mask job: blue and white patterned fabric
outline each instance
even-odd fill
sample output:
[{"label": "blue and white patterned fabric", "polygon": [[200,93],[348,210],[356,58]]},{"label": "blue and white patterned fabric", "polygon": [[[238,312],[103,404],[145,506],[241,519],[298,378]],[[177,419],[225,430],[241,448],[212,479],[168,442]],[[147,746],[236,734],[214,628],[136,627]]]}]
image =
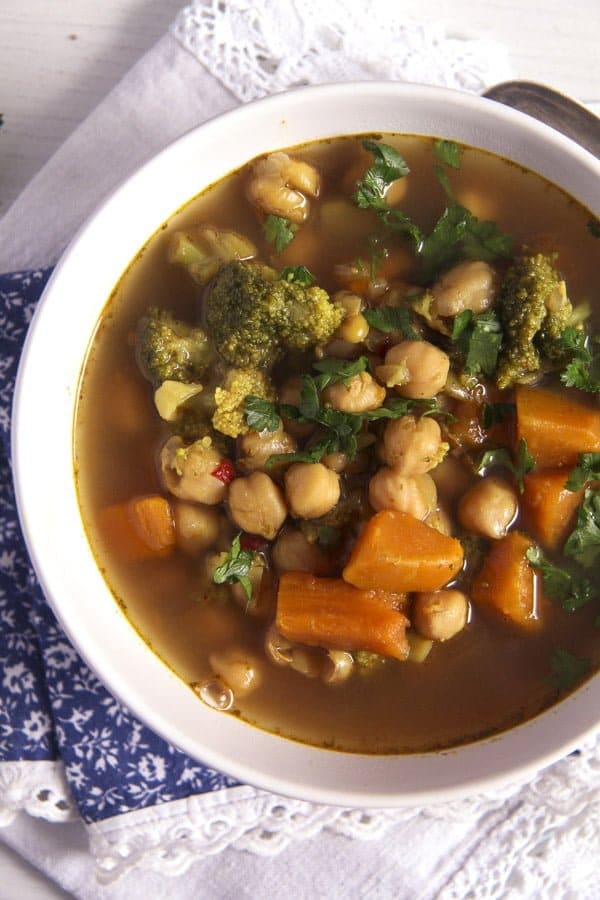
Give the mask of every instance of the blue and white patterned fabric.
[{"label": "blue and white patterned fabric", "polygon": [[187,757],[141,724],[112,697],[81,660],[54,618],[31,567],[18,525],[10,465],[10,415],[15,379],[21,348],[37,302],[50,275],[50,270],[0,275],[0,429],[2,440],[0,451],[0,761],[62,759],[68,784],[84,820],[88,823],[168,801],[217,790],[236,784],[232,779]]}]

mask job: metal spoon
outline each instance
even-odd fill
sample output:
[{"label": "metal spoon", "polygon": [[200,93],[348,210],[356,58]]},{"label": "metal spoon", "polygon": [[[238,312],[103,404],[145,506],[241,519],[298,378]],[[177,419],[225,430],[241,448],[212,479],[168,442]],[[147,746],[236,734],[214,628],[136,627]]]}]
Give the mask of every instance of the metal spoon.
[{"label": "metal spoon", "polygon": [[555,90],[538,83],[517,80],[500,83],[484,92],[483,96],[507,105],[538,119],[571,138],[600,159],[600,118],[577,102]]}]

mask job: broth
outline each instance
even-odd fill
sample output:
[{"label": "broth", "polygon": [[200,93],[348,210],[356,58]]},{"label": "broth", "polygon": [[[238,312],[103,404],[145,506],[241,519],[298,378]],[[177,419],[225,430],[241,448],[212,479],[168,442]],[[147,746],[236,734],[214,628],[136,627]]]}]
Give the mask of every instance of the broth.
[{"label": "broth", "polygon": [[[543,595],[537,572],[541,627],[522,627],[469,596],[479,564],[496,542],[485,538],[469,543],[458,517],[457,482],[445,486],[438,478],[438,499],[451,521],[451,532],[479,554],[449,586],[465,590],[469,600],[469,622],[451,639],[434,641],[424,662],[368,657],[375,665],[359,665],[356,646],[346,648],[355,657],[351,677],[331,686],[288,665],[277,665],[264,654],[265,633],[275,615],[272,605],[264,617],[250,615],[246,605],[231,599],[229,586],[206,585],[206,555],[227,551],[235,534],[245,530],[230,518],[223,503],[214,507],[226,522],[207,551],[193,556],[177,546],[164,556],[132,561],[122,550],[122,533],[107,527],[103,511],[138,496],[161,495],[177,503],[165,488],[159,461],[161,449],[177,427],[159,418],[153,399],[153,388],[141,373],[135,349],[140,319],[154,305],[187,322],[203,322],[202,289],[183,267],[168,260],[173,234],[203,224],[245,235],[256,245],[258,259],[276,270],[304,264],[330,296],[353,282],[340,283],[340,266],[354,265],[354,291],[368,308],[386,306],[396,285],[424,287],[410,239],[386,232],[374,252],[371,236],[381,227],[373,209],[359,209],[350,197],[370,161],[358,137],[319,142],[289,151],[292,156],[311,164],[321,173],[322,187],[309,215],[283,251],[278,253],[264,236],[263,219],[246,195],[252,163],[223,179],[178,211],[154,236],[125,273],[105,309],[82,375],[75,430],[75,464],[82,515],[94,554],[113,594],[140,635],[181,679],[197,689],[216,677],[209,657],[232,647],[260,662],[261,684],[246,695],[236,695],[232,712],[264,729],[315,745],[366,753],[417,752],[449,747],[495,733],[530,718],[558,700],[564,693],[553,679],[552,659],[563,649],[595,670],[600,660],[595,598],[572,613]],[[543,178],[488,153],[468,147],[461,148],[459,169],[441,165],[452,185],[450,199],[434,176],[434,140],[429,138],[385,135],[380,139],[400,152],[410,167],[404,192],[394,205],[429,235],[446,204],[460,203],[481,220],[491,220],[512,237],[517,252],[554,253],[574,307],[593,302],[598,292],[598,245],[587,226],[591,214]],[[468,444],[460,424],[472,419],[473,396],[460,400],[445,393],[437,420],[465,479],[464,490],[482,480],[472,462],[493,443]],[[380,461],[372,454],[363,474],[340,477],[362,496],[351,524],[342,527],[341,551],[323,550],[333,561],[329,577],[339,578],[360,530],[355,520],[367,520],[374,512],[364,494]],[[311,371],[311,356],[295,354],[274,366],[276,386],[291,374]],[[523,501],[508,470],[495,465],[492,471],[516,491],[520,511],[509,529],[531,534],[522,512]],[[426,340],[454,352],[449,337],[434,330],[416,314],[414,319]],[[271,604],[280,574],[271,559],[272,539],[246,544],[265,555],[272,573]],[[378,345],[359,345],[373,371],[391,341],[384,333]],[[552,372],[545,377],[552,389],[594,409],[594,401],[580,391],[567,391]],[[328,523],[327,515],[315,519],[288,516],[285,527],[312,529]],[[410,620],[415,601],[411,591],[401,605]],[[491,261],[501,279],[511,260]],[[242,474],[232,440],[225,449]],[[381,295],[375,295],[372,276],[382,277]],[[380,441],[385,421],[370,429]],[[499,399],[513,403],[512,387]],[[281,485],[282,469],[269,472]]]}]

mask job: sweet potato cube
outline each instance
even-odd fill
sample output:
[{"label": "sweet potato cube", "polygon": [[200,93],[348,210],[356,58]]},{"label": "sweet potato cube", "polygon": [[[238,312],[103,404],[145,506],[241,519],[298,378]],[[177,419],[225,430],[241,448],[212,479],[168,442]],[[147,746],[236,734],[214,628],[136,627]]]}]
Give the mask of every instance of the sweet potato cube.
[{"label": "sweet potato cube", "polygon": [[585,487],[575,491],[568,490],[565,485],[570,471],[564,468],[535,470],[524,476],[524,492],[522,498],[522,506],[525,524],[546,551],[560,550],[575,524],[576,511],[583,499]]},{"label": "sweet potato cube", "polygon": [[461,569],[463,562],[463,550],[459,541],[445,535],[408,514],[394,510],[384,510],[375,514],[368,522],[356,543],[343,573],[343,578],[358,588],[399,592],[438,590],[449,582]]},{"label": "sweet potato cube", "polygon": [[526,552],[534,544],[529,537],[517,531],[513,531],[501,539],[494,542],[485,560],[472,585],[471,597],[474,602],[494,611],[519,627],[530,629],[539,626],[540,622],[538,606],[537,575],[527,559]]},{"label": "sweet potato cube", "polygon": [[102,510],[99,517],[100,527],[105,539],[114,548],[117,555],[126,560],[138,561],[162,557],[170,554],[174,548],[176,540],[175,528],[170,503],[161,495],[138,496],[130,500],[107,507]]},{"label": "sweet potato cube", "polygon": [[405,602],[403,597],[396,597],[381,591],[358,589],[337,578],[318,578],[306,572],[288,572],[281,575],[277,599],[276,627],[283,636],[294,642],[331,649],[348,650],[365,650],[404,660],[408,655],[409,649],[405,632],[409,621],[397,607]]},{"label": "sweet potato cube", "polygon": [[517,420],[517,443],[523,438],[539,469],[576,465],[580,453],[600,451],[600,411],[577,401],[568,396],[544,389],[519,385],[515,389]]}]

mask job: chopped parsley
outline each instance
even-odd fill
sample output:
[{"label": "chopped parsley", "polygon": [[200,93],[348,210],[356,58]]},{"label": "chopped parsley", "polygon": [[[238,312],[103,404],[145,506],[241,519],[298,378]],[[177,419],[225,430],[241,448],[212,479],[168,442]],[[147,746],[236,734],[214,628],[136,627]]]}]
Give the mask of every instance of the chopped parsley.
[{"label": "chopped parsley", "polygon": [[498,257],[509,257],[512,253],[513,242],[511,236],[502,232],[493,221],[481,221],[460,204],[452,202],[438,220],[429,236],[424,239],[420,249],[425,277],[430,280],[442,269],[448,267],[461,258],[489,261]]},{"label": "chopped parsley", "polygon": [[306,266],[301,265],[295,266],[284,267],[279,276],[279,280],[300,284],[308,287],[314,284],[316,279]]},{"label": "chopped parsley", "polygon": [[565,691],[571,690],[590,670],[591,666],[591,660],[586,658],[580,658],[572,654],[564,648],[558,648],[551,658],[551,664],[553,672],[552,679],[558,688]]},{"label": "chopped parsley", "polygon": [[456,343],[464,358],[464,368],[467,373],[473,375],[481,373],[490,376],[495,372],[503,337],[502,329],[496,313],[490,310],[475,316],[471,310],[465,310],[456,317],[453,327],[452,340]]},{"label": "chopped parsley", "polygon": [[590,234],[595,238],[600,238],[600,220],[596,219],[590,219],[587,224],[587,228]]},{"label": "chopped parsley", "polygon": [[347,386],[351,378],[366,370],[368,365],[368,359],[364,355],[354,360],[348,360],[331,357],[327,357],[317,362],[313,362],[313,368],[317,370],[321,375],[314,379],[320,391],[329,385],[340,382]]},{"label": "chopped parsley", "polygon": [[389,306],[382,306],[382,307],[364,310],[363,314],[369,325],[385,333],[391,333],[396,332],[401,333],[407,340],[421,340],[421,334],[415,329],[412,311],[406,308]]},{"label": "chopped parsley", "polygon": [[514,461],[509,451],[505,448],[498,448],[486,451],[482,456],[480,461],[476,469],[477,472],[481,472],[485,469],[497,466],[503,466],[513,473],[520,492],[523,493],[524,489],[524,477],[527,473],[535,468],[535,461],[533,457],[529,452],[525,440],[521,438],[517,450],[516,458]]},{"label": "chopped parsley", "polygon": [[542,576],[545,594],[551,599],[559,602],[565,610],[571,612],[583,606],[597,595],[592,582],[581,573],[573,572],[553,564],[546,559],[540,548],[531,546],[526,553],[527,558],[533,566],[539,570]]},{"label": "chopped parsley", "polygon": [[483,403],[482,422],[483,426],[486,430],[490,428],[495,424],[499,424],[515,414],[516,406],[514,403],[499,402],[491,404]]},{"label": "chopped parsley", "polygon": [[276,252],[281,253],[293,239],[294,235],[298,228],[298,226],[281,216],[271,214],[266,217],[263,225],[263,229],[265,238],[268,242],[274,245]]},{"label": "chopped parsley", "polygon": [[329,549],[338,545],[341,539],[341,530],[331,525],[320,525],[317,531],[317,540],[320,546],[324,549]]},{"label": "chopped parsley", "polygon": [[249,428],[258,432],[266,431],[273,432],[277,431],[281,426],[281,420],[275,404],[260,397],[249,395],[244,399],[244,409],[246,418],[246,422]]},{"label": "chopped parsley", "polygon": [[224,561],[213,571],[213,583],[218,584],[226,583],[231,584],[238,583],[242,586],[249,602],[252,598],[252,585],[250,577],[250,571],[255,559],[254,551],[241,549],[239,533],[233,540],[230,549],[225,556]]},{"label": "chopped parsley", "polygon": [[388,187],[395,181],[409,174],[409,167],[397,151],[387,144],[366,139],[362,143],[363,148],[373,156],[374,161],[361,180],[357,182],[357,190],[354,196],[354,200],[360,208],[372,208],[379,212],[386,212],[389,208],[385,197]]},{"label": "chopped parsley", "polygon": [[584,495],[584,499],[578,510],[575,529],[571,533],[564,546],[564,554],[574,559],[586,568],[590,567],[595,563],[600,551],[600,489],[587,488]]},{"label": "chopped parsley", "polygon": [[428,412],[438,412],[436,400],[415,400],[396,397],[390,399],[381,407],[361,413],[348,413],[321,405],[319,394],[321,375],[314,378],[304,374],[301,378],[301,401],[299,405],[281,404],[279,409],[282,416],[297,422],[319,425],[324,433],[323,437],[309,449],[290,454],[276,454],[269,457],[266,465],[270,466],[278,462],[319,462],[327,453],[342,452],[350,459],[354,458],[358,449],[357,436],[367,422],[382,419],[394,419],[402,417],[412,408],[418,408]]},{"label": "chopped parsley", "polygon": [[460,169],[460,146],[454,141],[442,139],[434,142],[434,153],[438,160],[456,170]]},{"label": "chopped parsley", "polygon": [[576,491],[583,487],[587,482],[600,479],[600,453],[596,452],[579,454],[578,460],[578,464],[571,472],[566,483],[566,488],[571,491]]},{"label": "chopped parsley", "polygon": [[560,337],[560,343],[563,350],[571,356],[570,360],[561,375],[561,380],[567,387],[573,387],[587,392],[596,393],[600,392],[600,339],[596,336],[589,338],[581,329],[570,326],[563,331]]}]

